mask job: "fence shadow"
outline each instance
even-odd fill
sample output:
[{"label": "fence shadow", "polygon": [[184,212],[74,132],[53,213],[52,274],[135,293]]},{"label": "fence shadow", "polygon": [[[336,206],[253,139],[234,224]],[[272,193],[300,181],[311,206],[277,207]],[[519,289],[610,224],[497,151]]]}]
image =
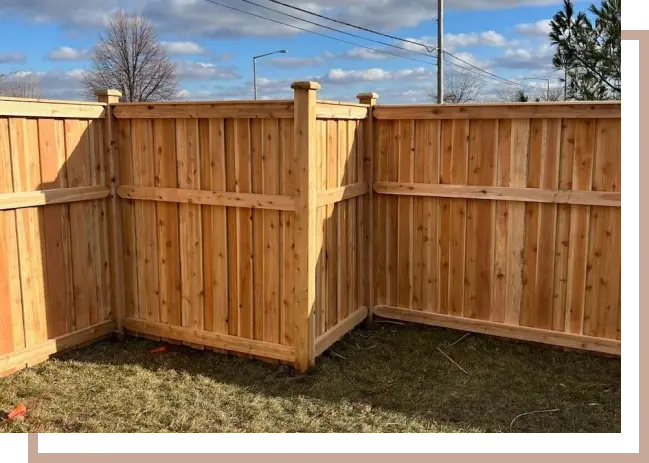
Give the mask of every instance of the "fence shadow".
[{"label": "fence shadow", "polygon": [[[111,319],[111,305],[107,227],[107,199],[82,200],[77,198],[71,202],[10,209],[0,212],[3,256],[0,260],[0,326],[0,356],[28,348],[36,348],[51,340]],[[93,195],[106,186],[106,163],[103,119],[39,118],[8,117],[0,121],[0,135],[3,140],[1,157],[4,173],[1,187],[3,192],[44,191],[43,195],[85,195],[79,188],[92,186]],[[41,349],[41,354],[27,355],[24,362],[30,365],[43,360],[52,352],[84,341],[83,337],[55,343],[60,345]]]}]

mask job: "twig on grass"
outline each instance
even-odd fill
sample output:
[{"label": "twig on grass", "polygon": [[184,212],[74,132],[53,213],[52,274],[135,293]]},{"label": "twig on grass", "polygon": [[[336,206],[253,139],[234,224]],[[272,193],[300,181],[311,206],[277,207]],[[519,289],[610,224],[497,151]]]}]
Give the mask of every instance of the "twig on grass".
[{"label": "twig on grass", "polygon": [[561,409],[556,408],[558,409],[539,410],[527,412],[520,414],[513,419],[510,424],[510,432],[513,432],[512,429],[514,422],[520,417],[533,414],[542,413],[546,413],[557,412]]},{"label": "twig on grass", "polygon": [[395,321],[381,320],[380,321],[376,321],[376,323],[383,323],[399,325],[404,326],[408,326],[404,323],[398,322]]},{"label": "twig on grass", "polygon": [[466,374],[470,376],[470,374],[456,362],[450,357],[439,347],[437,347],[437,350],[441,352],[445,357],[462,371]]},{"label": "twig on grass", "polygon": [[339,354],[334,351],[330,351],[330,354],[334,356],[338,357],[342,359],[347,360],[345,357],[340,354]]},{"label": "twig on grass", "polygon": [[457,344],[470,335],[472,333],[465,333],[464,335],[449,345],[449,347],[451,347]]}]

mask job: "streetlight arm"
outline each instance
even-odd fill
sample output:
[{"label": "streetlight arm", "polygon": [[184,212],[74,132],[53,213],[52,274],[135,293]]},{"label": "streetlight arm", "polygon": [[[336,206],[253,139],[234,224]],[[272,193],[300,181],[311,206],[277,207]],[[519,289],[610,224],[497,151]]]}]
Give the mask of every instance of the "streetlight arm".
[{"label": "streetlight arm", "polygon": [[286,53],[286,50],[278,50],[273,52],[272,52],[256,56],[253,57],[253,60],[263,57],[278,53]]}]

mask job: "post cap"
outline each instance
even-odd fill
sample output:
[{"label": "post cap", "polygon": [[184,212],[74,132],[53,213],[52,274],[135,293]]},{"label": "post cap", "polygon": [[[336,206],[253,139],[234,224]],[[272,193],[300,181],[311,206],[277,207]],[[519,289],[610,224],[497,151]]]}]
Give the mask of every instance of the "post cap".
[{"label": "post cap", "polygon": [[376,93],[372,92],[368,93],[360,93],[357,95],[357,99],[378,99],[379,97],[380,96]]},{"label": "post cap", "polygon": [[95,96],[112,96],[121,97],[122,93],[118,90],[112,89],[105,89],[103,90],[97,90],[94,92]]},{"label": "post cap", "polygon": [[296,81],[298,82],[294,82],[291,86],[292,89],[296,90],[300,89],[301,90],[317,90],[321,88],[321,86],[318,82],[310,81]]}]

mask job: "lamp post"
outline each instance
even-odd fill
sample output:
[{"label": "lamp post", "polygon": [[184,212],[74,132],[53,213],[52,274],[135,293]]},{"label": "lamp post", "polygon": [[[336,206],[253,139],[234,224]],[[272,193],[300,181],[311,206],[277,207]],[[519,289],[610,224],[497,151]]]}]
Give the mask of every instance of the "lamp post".
[{"label": "lamp post", "polygon": [[285,49],[279,50],[272,52],[256,56],[253,57],[253,80],[254,96],[254,100],[257,100],[257,90],[256,69],[256,59],[271,55],[278,53],[286,53],[288,52]]},{"label": "lamp post", "polygon": [[546,78],[539,78],[529,77],[525,77],[521,79],[524,80],[545,80],[547,83],[547,88],[546,101],[548,101],[549,103],[550,93],[550,79]]}]

